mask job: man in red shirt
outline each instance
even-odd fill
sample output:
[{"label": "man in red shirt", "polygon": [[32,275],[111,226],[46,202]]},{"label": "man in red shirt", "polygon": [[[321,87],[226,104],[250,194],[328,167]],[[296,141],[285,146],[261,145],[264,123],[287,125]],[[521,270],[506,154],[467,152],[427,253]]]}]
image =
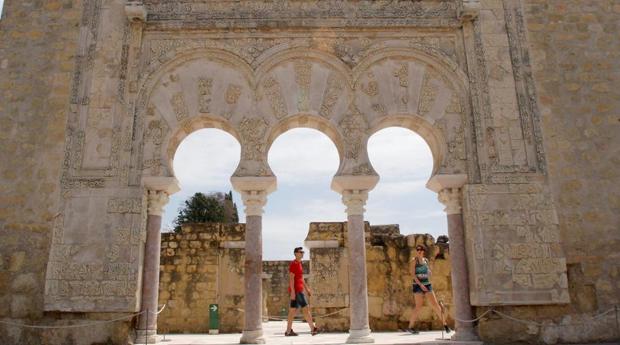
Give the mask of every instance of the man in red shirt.
[{"label": "man in red shirt", "polygon": [[294,249],[295,260],[292,261],[289,267],[289,285],[288,290],[290,294],[290,305],[287,322],[287,329],[284,336],[295,336],[299,335],[292,330],[292,321],[299,308],[301,308],[307,322],[311,329],[311,334],[314,335],[318,334],[319,330],[314,323],[304,294],[304,290],[310,297],[312,294],[303,277],[303,272],[302,259],[304,252],[302,247],[298,247]]}]

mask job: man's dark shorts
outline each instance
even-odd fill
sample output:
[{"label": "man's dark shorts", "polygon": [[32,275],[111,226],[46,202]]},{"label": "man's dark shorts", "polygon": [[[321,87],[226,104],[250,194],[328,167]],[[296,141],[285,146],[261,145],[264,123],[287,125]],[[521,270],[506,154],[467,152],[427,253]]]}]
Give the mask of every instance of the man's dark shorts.
[{"label": "man's dark shorts", "polygon": [[297,292],[296,295],[296,299],[294,300],[290,300],[290,307],[293,308],[303,308],[307,306],[308,304],[306,300],[305,296],[303,292]]}]

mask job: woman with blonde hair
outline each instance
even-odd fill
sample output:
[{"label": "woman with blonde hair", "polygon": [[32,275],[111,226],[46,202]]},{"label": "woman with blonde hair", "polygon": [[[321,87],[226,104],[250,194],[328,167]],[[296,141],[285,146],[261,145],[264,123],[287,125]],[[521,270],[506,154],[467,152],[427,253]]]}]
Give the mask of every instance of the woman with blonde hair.
[{"label": "woman with blonde hair", "polygon": [[416,254],[411,261],[411,273],[413,277],[413,283],[412,290],[414,294],[414,298],[415,306],[412,310],[407,331],[412,334],[417,334],[420,332],[415,329],[415,322],[424,302],[424,296],[427,296],[433,309],[441,320],[444,328],[447,333],[450,333],[451,331],[446,322],[445,318],[438,303],[430,281],[431,273],[430,267],[428,261],[425,256],[426,248],[422,245],[418,245],[416,248]]}]

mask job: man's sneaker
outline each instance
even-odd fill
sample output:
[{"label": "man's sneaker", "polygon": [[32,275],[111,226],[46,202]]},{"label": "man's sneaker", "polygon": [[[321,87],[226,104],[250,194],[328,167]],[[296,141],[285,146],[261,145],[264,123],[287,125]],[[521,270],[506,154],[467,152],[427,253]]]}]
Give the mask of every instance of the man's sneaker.
[{"label": "man's sneaker", "polygon": [[322,328],[321,330],[320,328],[315,326],[312,330],[311,333],[312,336],[316,335],[322,332]]},{"label": "man's sneaker", "polygon": [[409,328],[405,330],[411,334],[419,334],[419,331],[414,328]]},{"label": "man's sneaker", "polygon": [[285,332],[285,336],[298,336],[297,332],[296,334],[292,329],[289,331]]},{"label": "man's sneaker", "polygon": [[444,329],[447,334],[451,333],[452,331],[449,327],[448,325],[444,325]]}]

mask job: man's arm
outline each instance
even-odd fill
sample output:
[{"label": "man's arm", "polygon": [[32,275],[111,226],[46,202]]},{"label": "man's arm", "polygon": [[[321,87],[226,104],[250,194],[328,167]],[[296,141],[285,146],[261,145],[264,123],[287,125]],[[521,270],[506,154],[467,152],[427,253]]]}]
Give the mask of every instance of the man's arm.
[{"label": "man's arm", "polygon": [[306,279],[303,279],[304,284],[304,288],[305,290],[308,294],[308,296],[312,296],[312,293],[310,289],[308,283],[307,285]]},{"label": "man's arm", "polygon": [[290,299],[293,300],[297,297],[295,295],[294,280],[294,274],[290,272],[289,273],[289,283],[290,295]]}]

